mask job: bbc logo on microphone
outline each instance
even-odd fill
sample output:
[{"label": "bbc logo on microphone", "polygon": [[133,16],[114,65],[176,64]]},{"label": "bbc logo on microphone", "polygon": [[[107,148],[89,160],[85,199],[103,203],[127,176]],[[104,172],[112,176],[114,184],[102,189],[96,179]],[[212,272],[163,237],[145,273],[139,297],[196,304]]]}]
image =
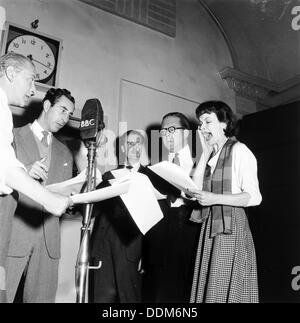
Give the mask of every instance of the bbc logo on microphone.
[{"label": "bbc logo on microphone", "polygon": [[80,128],[85,128],[95,126],[95,119],[91,119],[89,120],[85,120],[81,121],[80,126]]}]

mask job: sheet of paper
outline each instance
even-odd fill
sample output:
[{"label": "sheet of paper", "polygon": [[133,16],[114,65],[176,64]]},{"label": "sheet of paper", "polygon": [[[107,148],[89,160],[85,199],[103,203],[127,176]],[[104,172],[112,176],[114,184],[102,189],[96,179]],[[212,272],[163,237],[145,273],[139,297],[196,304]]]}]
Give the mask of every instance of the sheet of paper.
[{"label": "sheet of paper", "polygon": [[193,181],[186,173],[182,168],[175,164],[165,161],[164,161],[148,167],[158,175],[179,189],[188,194],[188,189],[191,188],[198,189],[197,185],[193,182]]},{"label": "sheet of paper", "polygon": [[[86,181],[86,168],[75,177],[66,181],[49,185],[45,187],[51,191],[59,193],[68,196],[75,193],[79,193],[81,190],[83,185]],[[98,185],[102,180],[102,176],[99,170],[97,168],[96,172],[96,176],[97,180],[96,181],[96,185]]]},{"label": "sheet of paper", "polygon": [[155,196],[157,200],[166,199],[167,196],[162,194],[154,187],[152,183],[151,183],[153,190]]},{"label": "sheet of paper", "polygon": [[144,234],[163,218],[163,214],[160,208],[154,193],[153,187],[148,177],[142,174],[138,173],[131,173],[130,185],[128,193],[124,194],[120,196],[127,208],[131,216],[135,222],[142,234]]},{"label": "sheet of paper", "polygon": [[108,199],[127,193],[129,190],[130,185],[130,181],[125,181],[127,182],[113,184],[114,185],[99,189],[89,192],[78,194],[76,194],[70,197],[72,200],[74,204],[82,204],[99,202]]},{"label": "sheet of paper", "polygon": [[[115,183],[121,183],[125,181],[133,179],[132,178],[133,174],[137,174],[135,173],[136,172],[132,173],[127,170],[126,172],[122,173],[118,173],[117,176],[119,175],[123,175],[116,179],[113,179],[109,180],[110,184],[112,185]],[[166,195],[161,194],[153,185],[151,182],[150,180],[150,185],[153,190],[155,196],[157,200],[165,199],[166,197]],[[147,176],[146,175],[139,173],[138,174],[145,176]],[[149,184],[148,182],[147,186]]]},{"label": "sheet of paper", "polygon": [[111,171],[112,175],[116,178],[114,179],[120,179],[131,174],[130,170],[126,168],[118,168],[120,169],[113,170]]}]

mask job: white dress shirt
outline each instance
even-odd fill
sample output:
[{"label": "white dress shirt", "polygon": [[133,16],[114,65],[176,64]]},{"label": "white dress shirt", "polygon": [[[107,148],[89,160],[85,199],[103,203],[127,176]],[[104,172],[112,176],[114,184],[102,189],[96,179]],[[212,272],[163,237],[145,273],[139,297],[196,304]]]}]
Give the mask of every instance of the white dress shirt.
[{"label": "white dress shirt", "polygon": [[[238,142],[233,146],[232,157],[232,194],[238,194],[236,193],[246,192],[250,195],[250,199],[247,206],[252,206],[260,204],[262,197],[259,189],[259,185],[257,175],[257,162],[255,157],[253,154],[245,144]],[[221,147],[215,156],[214,156],[209,160],[208,164],[211,168],[211,173],[213,173],[215,169],[222,147]]]},{"label": "white dress shirt", "polygon": [[21,167],[26,171],[25,167],[21,162],[17,160],[14,150],[12,146],[13,138],[13,132],[12,134],[13,125],[12,114],[8,105],[8,100],[6,95],[4,91],[0,88],[0,118],[1,122],[0,131],[0,150],[1,154],[0,161],[0,195],[12,193],[12,189],[6,185],[6,173],[8,168],[13,167]]},{"label": "white dress shirt", "polygon": [[[189,175],[190,175],[194,164],[193,160],[191,156],[191,152],[189,146],[187,145],[177,152],[180,164],[180,167]],[[172,163],[173,160],[175,156],[175,153],[169,153],[168,157],[168,161]]]},{"label": "white dress shirt", "polygon": [[[38,122],[36,119],[30,126],[30,128],[35,136],[41,141],[44,135],[43,134],[44,129],[42,127]],[[48,145],[50,146],[52,142],[52,133],[50,132],[48,132],[47,141]]]},{"label": "white dress shirt", "polygon": [[[187,175],[191,175],[194,163],[192,158],[191,155],[190,147],[187,145],[177,152],[180,164],[180,167],[185,171]],[[175,202],[171,203],[171,207],[180,207],[180,206],[185,204],[185,195],[183,192],[182,196],[184,197],[177,198]],[[173,160],[175,156],[175,153],[170,153],[168,156],[168,161],[172,163]]]}]

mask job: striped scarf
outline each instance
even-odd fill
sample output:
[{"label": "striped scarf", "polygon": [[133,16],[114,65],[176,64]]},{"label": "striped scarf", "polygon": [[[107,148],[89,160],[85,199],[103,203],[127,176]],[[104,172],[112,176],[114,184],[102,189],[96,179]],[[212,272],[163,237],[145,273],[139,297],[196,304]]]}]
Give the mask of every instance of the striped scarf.
[{"label": "striped scarf", "polygon": [[[231,186],[232,180],[232,147],[237,141],[235,137],[231,137],[226,142],[222,148],[213,174],[211,174],[209,165],[207,164],[205,171],[203,182],[203,191],[208,191],[217,194],[232,194]],[[231,223],[232,213],[235,207],[224,205],[213,205],[211,206],[204,206],[193,210],[190,220],[194,222],[200,223],[206,220],[211,212],[211,231],[210,236],[213,237],[219,234],[232,234]]]}]

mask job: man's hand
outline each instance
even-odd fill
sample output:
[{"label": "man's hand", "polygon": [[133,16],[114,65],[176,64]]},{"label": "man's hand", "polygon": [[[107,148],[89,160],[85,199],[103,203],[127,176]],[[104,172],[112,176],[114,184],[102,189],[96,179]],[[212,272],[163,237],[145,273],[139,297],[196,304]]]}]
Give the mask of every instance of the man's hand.
[{"label": "man's hand", "polygon": [[47,211],[55,216],[60,216],[65,213],[65,212],[69,207],[73,205],[73,203],[70,197],[68,197],[55,193],[49,191],[49,198],[45,204],[43,205],[46,211]]},{"label": "man's hand", "polygon": [[48,167],[44,164],[47,158],[47,156],[44,156],[44,157],[34,163],[28,171],[29,176],[30,176],[35,179],[38,180],[46,181],[48,177]]}]

